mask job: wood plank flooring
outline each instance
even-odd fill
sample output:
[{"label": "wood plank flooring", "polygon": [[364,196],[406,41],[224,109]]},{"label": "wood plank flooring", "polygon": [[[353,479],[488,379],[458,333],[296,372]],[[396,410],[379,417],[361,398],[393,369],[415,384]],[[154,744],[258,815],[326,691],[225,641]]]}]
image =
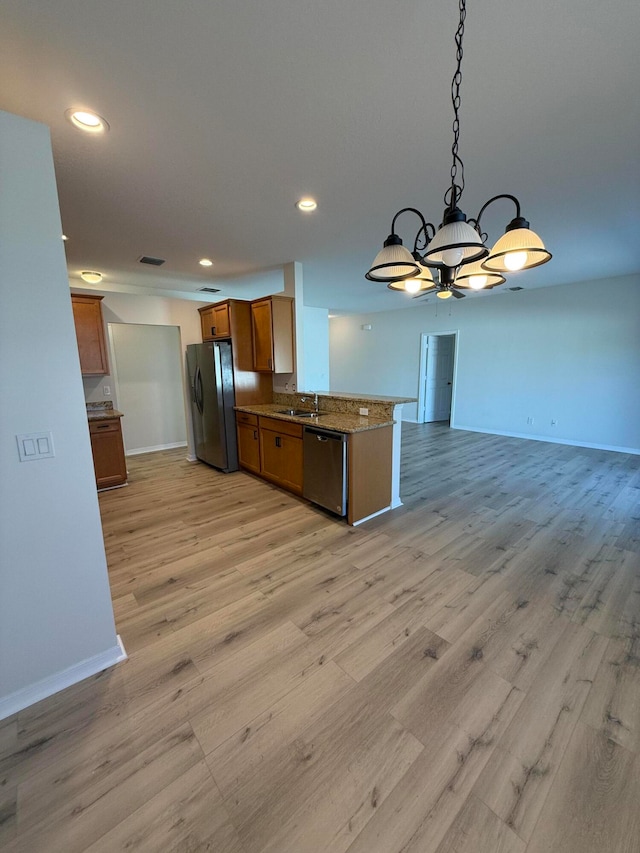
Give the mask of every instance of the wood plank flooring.
[{"label": "wood plank flooring", "polygon": [[403,425],[401,494],[406,505],[355,529],[245,473],[226,475],[183,459],[184,449],[129,458],[130,487],[99,495],[117,627],[131,658],[0,723],[0,848],[7,853],[111,853],[115,851],[263,853],[640,853],[640,457],[450,430],[440,425]]}]

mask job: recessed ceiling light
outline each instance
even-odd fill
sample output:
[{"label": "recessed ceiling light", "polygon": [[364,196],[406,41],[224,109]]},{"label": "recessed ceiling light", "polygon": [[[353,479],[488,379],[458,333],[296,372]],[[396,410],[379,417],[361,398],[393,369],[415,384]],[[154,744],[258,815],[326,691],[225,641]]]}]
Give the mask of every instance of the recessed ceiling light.
[{"label": "recessed ceiling light", "polygon": [[308,213],[317,210],[317,203],[314,199],[309,197],[306,197],[301,199],[296,203],[296,207],[302,212]]},{"label": "recessed ceiling light", "polygon": [[213,263],[210,259],[206,258],[202,258],[201,260],[200,258],[199,264],[204,267],[210,267],[214,264]]},{"label": "recessed ceiling light", "polygon": [[88,283],[96,284],[101,282],[103,276],[100,272],[92,271],[83,271],[79,274],[82,280]]},{"label": "recessed ceiling light", "polygon": [[102,117],[95,113],[85,110],[69,109],[65,111],[65,116],[75,127],[91,133],[101,133],[109,130],[109,123]]}]

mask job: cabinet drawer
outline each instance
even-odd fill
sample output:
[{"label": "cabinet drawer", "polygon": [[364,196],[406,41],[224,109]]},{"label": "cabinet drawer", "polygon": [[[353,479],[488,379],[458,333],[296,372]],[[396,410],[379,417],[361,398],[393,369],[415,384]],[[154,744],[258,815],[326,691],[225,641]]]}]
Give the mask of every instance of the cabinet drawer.
[{"label": "cabinet drawer", "polygon": [[260,429],[267,429],[277,433],[295,437],[302,438],[303,433],[303,429],[302,425],[282,420],[265,417],[260,417]]},{"label": "cabinet drawer", "polygon": [[258,427],[258,416],[253,414],[242,412],[236,412],[236,422],[239,424],[245,424],[251,426]]},{"label": "cabinet drawer", "polygon": [[120,425],[118,417],[112,419],[97,419],[89,422],[89,428],[90,434],[104,433],[109,432],[120,432]]}]

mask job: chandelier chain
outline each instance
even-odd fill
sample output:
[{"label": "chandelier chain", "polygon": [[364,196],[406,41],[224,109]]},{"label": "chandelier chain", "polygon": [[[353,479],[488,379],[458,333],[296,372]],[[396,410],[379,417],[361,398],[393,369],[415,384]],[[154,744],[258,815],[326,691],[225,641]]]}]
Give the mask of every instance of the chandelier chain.
[{"label": "chandelier chain", "polygon": [[[462,79],[463,40],[466,15],[466,0],[459,0],[459,9],[460,15],[458,27],[455,36],[457,67],[452,79],[451,90],[451,95],[454,117],[452,128],[453,132],[451,179],[451,185],[445,194],[444,201],[446,206],[451,209],[456,207],[464,189],[464,165],[458,154],[460,129],[460,120],[459,113],[461,102],[460,90]],[[459,171],[459,183],[457,183],[458,176]]]}]

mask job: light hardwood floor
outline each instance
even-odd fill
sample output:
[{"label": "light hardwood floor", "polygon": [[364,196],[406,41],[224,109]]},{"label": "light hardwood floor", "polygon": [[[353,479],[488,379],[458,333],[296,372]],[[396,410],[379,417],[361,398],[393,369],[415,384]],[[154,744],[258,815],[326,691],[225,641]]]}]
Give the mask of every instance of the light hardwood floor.
[{"label": "light hardwood floor", "polygon": [[7,853],[64,853],[130,850],[238,853],[638,853],[640,846],[640,457],[449,430],[439,425],[404,425],[402,495],[406,506],[355,529],[245,473],[226,475],[184,460],[182,450],[130,458],[130,487],[99,495],[117,625],[131,659],[0,723],[0,848]]}]

